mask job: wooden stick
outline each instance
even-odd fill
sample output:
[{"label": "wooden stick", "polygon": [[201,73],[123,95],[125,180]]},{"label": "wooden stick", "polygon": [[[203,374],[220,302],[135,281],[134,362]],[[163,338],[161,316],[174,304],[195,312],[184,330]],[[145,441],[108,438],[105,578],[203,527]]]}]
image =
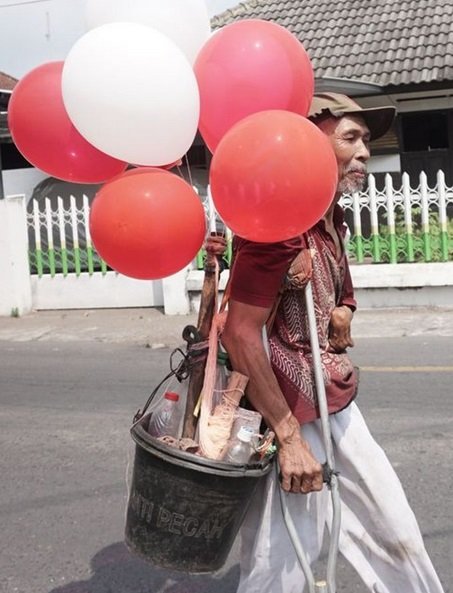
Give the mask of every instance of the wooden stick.
[{"label": "wooden stick", "polygon": [[[233,371],[223,394],[220,402],[216,407],[213,412],[206,416],[202,415],[200,426],[200,445],[203,455],[211,459],[221,459],[230,438],[236,410],[246,387],[249,379],[248,377],[236,371]],[[212,403],[212,394],[203,394],[203,406],[207,406],[210,410]]]},{"label": "wooden stick", "polygon": [[225,389],[225,393],[229,399],[233,399],[236,404],[239,405],[240,400],[244,394],[245,389],[249,380],[248,377],[236,371],[232,371],[227,385]]},{"label": "wooden stick", "polygon": [[[204,341],[208,339],[214,313],[216,297],[216,266],[215,255],[207,254],[205,265],[204,278],[200,300],[200,304],[197,327],[199,333],[200,341]],[[198,420],[194,415],[194,410],[202,389],[206,364],[207,352],[206,355],[198,360],[193,366],[191,370],[188,388],[182,438],[194,438]]]}]

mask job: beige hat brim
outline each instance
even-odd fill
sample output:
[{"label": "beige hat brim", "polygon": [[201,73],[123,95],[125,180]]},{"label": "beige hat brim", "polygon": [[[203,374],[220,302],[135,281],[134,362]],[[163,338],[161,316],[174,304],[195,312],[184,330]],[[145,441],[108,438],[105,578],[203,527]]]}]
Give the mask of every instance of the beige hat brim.
[{"label": "beige hat brim", "polygon": [[358,110],[355,112],[347,112],[350,114],[354,114],[362,116],[370,131],[370,139],[375,140],[385,135],[392,125],[397,110],[393,107],[378,107],[376,108],[371,108]]},{"label": "beige hat brim", "polygon": [[329,113],[334,117],[338,118],[347,115],[357,115],[362,117],[370,130],[370,139],[375,140],[383,136],[390,128],[395,118],[396,110],[394,107],[390,106],[370,108],[359,108],[355,109],[350,106],[344,106],[344,109],[338,108],[336,109],[326,105],[322,102],[318,105],[313,105],[309,115],[309,119],[316,120],[316,118],[321,116],[325,113]]}]

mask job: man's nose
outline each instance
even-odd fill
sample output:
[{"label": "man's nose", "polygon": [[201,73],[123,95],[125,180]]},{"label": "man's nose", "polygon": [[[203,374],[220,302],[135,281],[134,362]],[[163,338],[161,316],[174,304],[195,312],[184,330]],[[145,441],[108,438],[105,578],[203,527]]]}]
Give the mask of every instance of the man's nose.
[{"label": "man's nose", "polygon": [[359,160],[363,162],[367,162],[370,158],[370,153],[369,144],[366,142],[360,139],[358,148],[355,156]]}]

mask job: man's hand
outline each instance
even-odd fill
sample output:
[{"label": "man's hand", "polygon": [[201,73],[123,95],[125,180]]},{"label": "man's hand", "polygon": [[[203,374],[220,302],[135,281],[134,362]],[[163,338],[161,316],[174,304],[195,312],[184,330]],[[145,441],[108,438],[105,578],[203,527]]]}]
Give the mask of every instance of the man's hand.
[{"label": "man's hand", "polygon": [[329,329],[329,343],[331,351],[338,352],[336,353],[344,352],[349,347],[353,347],[354,343],[351,337],[351,323],[353,314],[350,308],[344,305],[345,306],[336,307],[333,311],[331,317]]},{"label": "man's hand", "polygon": [[223,256],[225,252],[227,247],[227,243],[225,238],[221,236],[216,235],[208,236],[204,245],[206,252],[211,255],[218,256]]},{"label": "man's hand", "polygon": [[284,491],[290,492],[306,494],[310,492],[322,490],[323,484],[323,478],[322,467],[319,462],[315,459],[307,442],[302,439],[300,435],[300,430],[298,427],[296,432],[279,444],[278,457],[281,476],[281,485]]}]

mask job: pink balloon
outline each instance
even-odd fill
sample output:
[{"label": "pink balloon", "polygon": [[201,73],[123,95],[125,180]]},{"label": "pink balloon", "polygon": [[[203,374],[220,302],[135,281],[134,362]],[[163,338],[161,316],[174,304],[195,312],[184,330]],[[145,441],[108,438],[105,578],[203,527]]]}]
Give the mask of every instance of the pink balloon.
[{"label": "pink balloon", "polygon": [[31,164],[52,176],[67,181],[81,183],[101,183],[110,179],[125,170],[127,164],[103,153],[88,143],[74,127],[67,114],[62,99],[61,84],[62,72],[64,62],[49,62],[32,70],[21,79],[14,89],[8,107],[8,122],[13,140],[18,149]]},{"label": "pink balloon", "polygon": [[200,90],[201,107],[199,128],[202,136],[209,149],[214,152],[220,140],[233,125],[248,115],[264,110],[279,109],[293,112],[303,116],[307,116],[313,95],[314,87],[314,76],[310,60],[303,46],[294,35],[284,28],[274,23],[261,20],[250,19],[235,22],[216,32],[202,48],[197,58],[194,68]]}]

